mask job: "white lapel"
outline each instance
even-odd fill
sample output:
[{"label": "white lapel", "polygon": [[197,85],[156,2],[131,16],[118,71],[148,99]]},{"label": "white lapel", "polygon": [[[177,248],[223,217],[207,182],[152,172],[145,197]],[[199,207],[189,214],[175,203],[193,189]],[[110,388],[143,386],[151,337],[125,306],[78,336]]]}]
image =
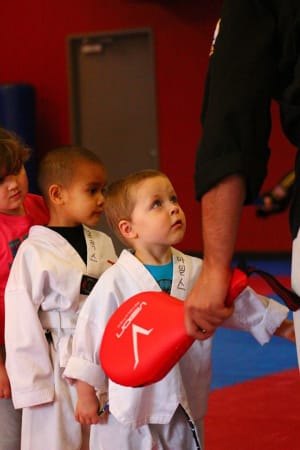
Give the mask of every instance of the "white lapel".
[{"label": "white lapel", "polygon": [[173,248],[172,247],[173,263],[173,279],[172,284],[171,295],[183,300],[186,298],[189,278],[188,273],[188,264],[186,256],[181,252]]}]

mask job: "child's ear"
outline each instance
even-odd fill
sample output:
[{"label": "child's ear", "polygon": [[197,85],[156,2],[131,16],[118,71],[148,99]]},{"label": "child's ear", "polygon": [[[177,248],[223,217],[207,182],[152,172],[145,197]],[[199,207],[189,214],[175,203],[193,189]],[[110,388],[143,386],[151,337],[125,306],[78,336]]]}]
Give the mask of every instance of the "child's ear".
[{"label": "child's ear", "polygon": [[56,204],[62,204],[63,202],[63,190],[62,186],[57,184],[53,184],[52,186],[51,184],[48,190],[48,195],[51,202],[51,203]]},{"label": "child's ear", "polygon": [[119,230],[121,234],[126,240],[129,239],[134,239],[136,236],[137,238],[137,233],[134,231],[130,221],[126,220],[121,220],[119,223]]}]

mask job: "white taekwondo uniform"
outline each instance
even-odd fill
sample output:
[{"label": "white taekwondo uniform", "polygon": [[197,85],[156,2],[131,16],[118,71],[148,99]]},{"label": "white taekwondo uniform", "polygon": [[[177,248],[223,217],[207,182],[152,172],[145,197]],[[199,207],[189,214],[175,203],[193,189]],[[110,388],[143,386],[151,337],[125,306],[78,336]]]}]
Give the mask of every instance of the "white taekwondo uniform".
[{"label": "white taekwondo uniform", "polygon": [[[67,240],[58,233],[46,227],[34,225],[30,230],[28,238],[21,244],[13,263],[7,285],[5,297],[5,334],[7,358],[6,365],[12,388],[12,397],[15,408],[23,408],[21,450],[79,450],[81,446],[81,426],[74,419],[74,406],[76,399],[75,387],[71,385],[61,376],[71,352],[73,334],[79,311],[87,296],[84,291],[87,282],[94,281],[86,276],[97,278],[117,259],[110,237],[103,233],[84,226],[84,234],[87,246],[87,265]],[[46,330],[51,331],[47,338],[45,334]]]},{"label": "white taekwondo uniform", "polygon": [[[107,270],[98,281],[80,313],[73,341],[73,351],[64,374],[69,380],[76,379],[83,380],[102,392],[108,391],[110,413],[107,424],[91,425],[90,450],[149,450],[166,448],[180,450],[193,449],[188,446],[174,446],[163,447],[159,443],[153,444],[148,424],[169,424],[180,403],[194,421],[201,436],[201,424],[206,411],[211,375],[211,354],[212,338],[202,341],[195,341],[180,361],[161,381],[145,387],[137,388],[124,387],[106,379],[99,363],[98,353],[104,328],[110,316],[122,302],[131,296],[142,291],[160,291],[158,284],[139,260],[128,251],[124,249],[115,265]],[[287,316],[289,310],[279,303],[256,294],[248,287],[235,301],[235,311],[225,326],[248,331],[262,344],[268,341],[274,332]],[[173,260],[173,277],[171,295],[183,300],[187,296],[201,269],[202,262],[199,258],[191,257],[172,248]]]},{"label": "white taekwondo uniform", "polygon": [[[296,237],[293,241],[292,250],[291,278],[291,285],[293,290],[300,296],[300,228]],[[298,367],[300,368],[300,309],[293,313],[296,341],[296,346],[298,363]]]}]

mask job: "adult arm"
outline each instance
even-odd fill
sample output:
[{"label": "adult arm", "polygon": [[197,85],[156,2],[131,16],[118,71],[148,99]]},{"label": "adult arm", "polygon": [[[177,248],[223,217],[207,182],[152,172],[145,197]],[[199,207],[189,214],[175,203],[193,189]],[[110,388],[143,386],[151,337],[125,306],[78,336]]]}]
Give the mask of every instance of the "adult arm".
[{"label": "adult arm", "polygon": [[[245,196],[245,187],[243,178],[237,175],[233,175],[226,178],[203,196],[202,203],[202,212],[204,252],[203,264],[201,273],[185,302],[185,316],[187,333],[198,339],[203,339],[212,334],[216,326],[220,325],[232,313],[232,309],[224,306],[231,275],[231,264],[240,218]],[[203,334],[202,329],[208,332]]]},{"label": "adult arm", "polygon": [[[237,236],[243,204],[250,203],[256,198],[266,175],[269,155],[268,141],[271,127],[270,106],[277,81],[277,58],[276,21],[275,12],[272,8],[276,2],[224,0],[219,31],[210,61],[206,84],[202,114],[203,132],[197,152],[195,178],[196,198],[202,201],[202,224],[204,255],[203,269],[185,304],[185,319],[188,333],[198,339],[206,339],[230,314],[233,309],[223,307],[231,276],[231,263]],[[201,329],[208,330],[204,334]]]}]

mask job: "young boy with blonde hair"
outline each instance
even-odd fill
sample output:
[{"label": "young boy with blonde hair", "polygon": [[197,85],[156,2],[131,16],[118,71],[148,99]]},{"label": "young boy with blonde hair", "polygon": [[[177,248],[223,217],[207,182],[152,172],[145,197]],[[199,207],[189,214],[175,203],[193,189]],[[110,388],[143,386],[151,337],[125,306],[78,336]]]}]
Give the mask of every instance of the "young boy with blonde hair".
[{"label": "young boy with blonde hair", "polygon": [[[185,215],[179,204],[175,191],[168,177],[159,171],[146,170],[131,175],[109,186],[106,196],[105,212],[109,224],[114,232],[130,249],[122,252],[117,262],[101,276],[80,313],[73,341],[73,350],[64,374],[71,382],[75,380],[78,396],[75,417],[81,424],[92,423],[90,450],[161,450],[165,449],[190,450],[203,448],[203,420],[206,410],[211,377],[211,356],[212,338],[202,341],[195,341],[188,351],[162,380],[149,386],[134,388],[121,386],[107,379],[100,365],[98,356],[102,336],[109,317],[126,299],[142,291],[165,291],[184,301],[200,272],[202,263],[201,259],[184,254],[172,247],[182,241],[186,228]],[[262,344],[268,342],[274,333],[294,340],[293,323],[287,320],[288,309],[279,303],[257,294],[247,287],[235,301],[235,311],[223,326],[249,331]],[[109,402],[109,411],[99,424],[97,390],[107,395]]]}]

